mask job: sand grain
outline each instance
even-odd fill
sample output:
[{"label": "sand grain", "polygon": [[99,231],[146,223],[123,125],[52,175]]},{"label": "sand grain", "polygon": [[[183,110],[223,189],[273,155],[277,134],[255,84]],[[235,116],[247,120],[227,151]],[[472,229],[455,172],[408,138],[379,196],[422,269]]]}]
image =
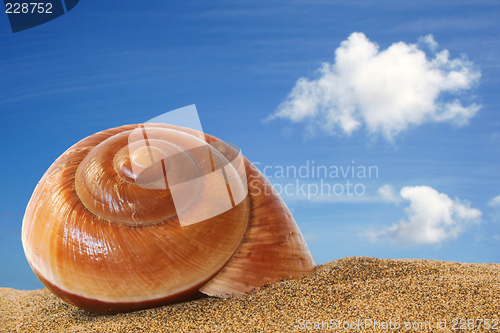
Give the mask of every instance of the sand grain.
[{"label": "sand grain", "polygon": [[[367,319],[373,322],[399,324],[402,331],[406,322],[420,327],[407,331],[436,331],[437,322],[447,320],[446,328],[438,332],[457,332],[452,327],[452,319],[496,319],[499,329],[487,331],[500,331],[500,264],[470,264],[425,260],[392,260],[361,257],[352,257],[337,260],[317,267],[311,275],[298,280],[281,281],[258,292],[235,299],[219,299],[209,298],[126,314],[110,315],[95,315],[63,302],[45,289],[30,291],[21,291],[0,287],[0,332],[218,332],[230,332],[357,331],[397,331],[382,327],[362,326],[355,330],[345,330],[324,324],[332,320],[364,323]],[[466,332],[480,331],[477,320]],[[322,329],[314,330],[315,321],[323,325]],[[425,327],[425,323],[430,323],[431,330]],[[310,329],[302,329],[307,322]]]}]

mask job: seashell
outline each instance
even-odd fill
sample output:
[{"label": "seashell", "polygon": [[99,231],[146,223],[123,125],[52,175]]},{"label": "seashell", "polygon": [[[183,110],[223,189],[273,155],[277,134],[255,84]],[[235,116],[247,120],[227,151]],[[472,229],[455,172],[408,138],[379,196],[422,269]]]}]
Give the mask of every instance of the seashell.
[{"label": "seashell", "polygon": [[36,187],[27,207],[23,221],[22,242],[27,259],[35,274],[49,290],[67,302],[94,313],[110,313],[127,312],[189,300],[204,296],[231,297],[245,294],[283,278],[298,278],[312,271],[315,264],[303,237],[288,208],[263,175],[235,149],[215,137],[191,129],[163,124],[124,125],[97,133],[78,142],[61,155],[49,168]]}]

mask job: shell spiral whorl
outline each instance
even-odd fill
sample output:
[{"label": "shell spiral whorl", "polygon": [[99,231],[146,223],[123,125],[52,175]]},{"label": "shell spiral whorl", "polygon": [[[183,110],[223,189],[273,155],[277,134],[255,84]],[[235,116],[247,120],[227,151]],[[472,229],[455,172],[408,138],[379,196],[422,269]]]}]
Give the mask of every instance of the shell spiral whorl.
[{"label": "shell spiral whorl", "polygon": [[[148,124],[148,144],[140,146],[133,136],[144,130],[144,125],[127,125],[96,133],[75,144],[56,160],[40,180],[28,204],[23,221],[22,240],[27,259],[35,273],[47,288],[63,299],[91,312],[102,313],[127,312],[192,299],[204,294],[221,297],[238,296],[281,278],[302,276],[311,271],[315,265],[300,231],[283,201],[273,190],[266,178],[244,157],[231,164],[229,160],[238,153],[215,137],[194,130],[163,124]],[[230,198],[227,209],[220,214],[213,208],[221,202],[222,198]],[[217,165],[226,171],[216,173]]]}]

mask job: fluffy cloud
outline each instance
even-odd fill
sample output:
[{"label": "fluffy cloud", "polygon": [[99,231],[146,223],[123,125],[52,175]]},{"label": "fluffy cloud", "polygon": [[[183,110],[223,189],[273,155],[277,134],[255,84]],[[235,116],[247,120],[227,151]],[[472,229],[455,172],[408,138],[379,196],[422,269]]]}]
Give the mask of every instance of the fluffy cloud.
[{"label": "fluffy cloud", "polygon": [[488,201],[488,206],[489,206],[495,209],[493,213],[490,215],[492,220],[492,221],[496,222],[500,221],[500,213],[498,209],[500,208],[500,195],[498,196],[497,196]]},{"label": "fluffy cloud", "polygon": [[319,75],[316,79],[300,78],[287,98],[267,120],[285,118],[297,122],[307,122],[313,132],[319,127],[332,134],[340,132],[350,134],[364,125],[370,134],[381,133],[389,140],[411,125],[417,125],[427,122],[451,122],[459,126],[466,124],[479,110],[480,106],[476,104],[465,106],[457,99],[445,102],[438,99],[441,93],[446,92],[456,93],[469,89],[479,81],[480,73],[466,57],[450,59],[448,50],[433,53],[438,46],[431,34],[420,38],[420,44],[426,44],[434,57],[428,60],[425,52],[416,44],[396,43],[382,51],[362,33],[355,32],[335,50],[335,64],[324,63],[318,71]]},{"label": "fluffy cloud", "polygon": [[388,239],[400,244],[404,245],[417,244],[415,245],[430,244],[438,244],[446,240],[456,238],[460,233],[464,232],[469,224],[478,223],[482,214],[480,210],[471,208],[469,204],[461,202],[458,198],[454,200],[450,199],[446,194],[437,192],[435,189],[427,186],[418,186],[416,187],[404,187],[400,192],[402,198],[406,200],[410,201],[410,206],[404,210],[409,219],[402,220],[390,227],[379,232],[372,232],[368,234],[373,240],[384,239]]},{"label": "fluffy cloud", "polygon": [[496,196],[498,197],[495,197],[488,202],[488,205],[491,207],[495,208],[499,208],[500,206],[500,196]]},{"label": "fluffy cloud", "polygon": [[396,203],[396,204],[400,202],[402,198],[398,195],[392,185],[388,184],[385,184],[377,190],[377,193],[380,198],[384,201],[389,202]]}]

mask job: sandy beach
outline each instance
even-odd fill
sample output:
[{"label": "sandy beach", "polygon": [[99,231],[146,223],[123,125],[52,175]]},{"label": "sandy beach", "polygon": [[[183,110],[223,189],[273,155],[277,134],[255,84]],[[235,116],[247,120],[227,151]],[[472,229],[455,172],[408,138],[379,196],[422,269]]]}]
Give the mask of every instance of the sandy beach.
[{"label": "sandy beach", "polygon": [[352,257],[337,260],[318,266],[312,274],[301,279],[280,281],[253,294],[234,299],[207,298],[132,313],[113,315],[96,315],[80,309],[64,302],[46,290],[21,291],[8,288],[0,288],[0,332],[218,332],[265,332],[330,331],[334,332],[361,331],[371,332],[404,331],[435,331],[444,332],[469,331],[500,331],[500,264],[472,264],[426,260],[393,260],[362,257]]}]

